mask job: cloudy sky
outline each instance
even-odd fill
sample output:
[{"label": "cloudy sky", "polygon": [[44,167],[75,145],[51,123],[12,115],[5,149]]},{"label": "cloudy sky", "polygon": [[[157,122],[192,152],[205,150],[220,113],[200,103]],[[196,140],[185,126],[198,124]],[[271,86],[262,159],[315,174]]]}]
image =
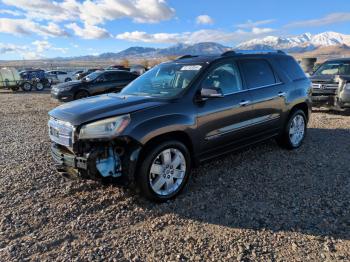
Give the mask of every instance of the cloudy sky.
[{"label": "cloudy sky", "polygon": [[350,35],[350,0],[334,0],[330,1],[314,0],[288,0],[284,1],[270,0],[170,0],[31,0],[0,0],[0,60],[9,59],[28,59],[63,56],[76,56],[90,54],[99,54],[105,52],[117,52],[131,46],[142,46],[163,47],[173,45],[177,43],[194,43],[208,41],[214,41],[230,46],[234,46],[243,41],[268,35],[293,35],[309,32],[314,34],[326,31],[334,31]]}]

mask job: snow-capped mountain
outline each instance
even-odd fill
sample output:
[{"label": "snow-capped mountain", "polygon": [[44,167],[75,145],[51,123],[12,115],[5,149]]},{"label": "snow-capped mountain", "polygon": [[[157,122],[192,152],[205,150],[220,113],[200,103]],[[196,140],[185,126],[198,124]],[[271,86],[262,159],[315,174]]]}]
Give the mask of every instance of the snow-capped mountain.
[{"label": "snow-capped mountain", "polygon": [[310,51],[316,49],[320,47],[333,46],[338,46],[343,45],[350,46],[350,35],[343,34],[334,32],[326,32],[314,35],[307,33],[301,35],[289,37],[285,37],[269,36],[262,38],[258,39],[254,39],[240,44],[235,47],[237,49],[251,50],[276,49],[284,50],[290,52],[299,52]]}]

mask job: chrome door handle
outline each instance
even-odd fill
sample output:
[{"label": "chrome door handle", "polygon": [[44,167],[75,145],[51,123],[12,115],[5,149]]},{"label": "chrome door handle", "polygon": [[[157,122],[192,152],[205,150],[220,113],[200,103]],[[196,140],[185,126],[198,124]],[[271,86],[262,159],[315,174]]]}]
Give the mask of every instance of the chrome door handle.
[{"label": "chrome door handle", "polygon": [[279,92],[278,95],[280,97],[285,97],[286,96],[286,92]]},{"label": "chrome door handle", "polygon": [[251,102],[247,100],[244,100],[240,102],[239,105],[241,106],[245,106],[249,104]]}]

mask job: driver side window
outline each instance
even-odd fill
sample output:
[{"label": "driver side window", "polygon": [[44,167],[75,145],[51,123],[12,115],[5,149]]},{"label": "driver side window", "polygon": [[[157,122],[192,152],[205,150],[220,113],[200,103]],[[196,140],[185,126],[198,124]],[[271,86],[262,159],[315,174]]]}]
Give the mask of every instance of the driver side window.
[{"label": "driver side window", "polygon": [[220,65],[213,69],[205,79],[202,83],[202,88],[211,89],[220,89],[224,95],[231,94],[242,90],[242,84],[238,69],[236,64],[232,62],[228,62]]}]

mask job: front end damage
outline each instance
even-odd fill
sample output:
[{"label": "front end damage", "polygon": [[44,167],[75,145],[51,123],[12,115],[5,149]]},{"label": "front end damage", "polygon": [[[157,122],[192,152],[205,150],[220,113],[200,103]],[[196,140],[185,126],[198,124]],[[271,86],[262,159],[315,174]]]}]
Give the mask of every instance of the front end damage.
[{"label": "front end damage", "polygon": [[77,175],[86,178],[96,179],[109,178],[123,178],[124,181],[133,182],[138,158],[141,147],[137,142],[127,137],[118,137],[111,140],[77,140],[77,130],[67,123],[56,121],[51,119],[49,122],[49,129],[51,141],[51,153],[54,160],[59,171],[72,175]]},{"label": "front end damage", "polygon": [[337,109],[350,108],[350,77],[341,76],[337,76],[331,81],[322,81],[312,80],[312,101],[314,107],[327,107]]}]

